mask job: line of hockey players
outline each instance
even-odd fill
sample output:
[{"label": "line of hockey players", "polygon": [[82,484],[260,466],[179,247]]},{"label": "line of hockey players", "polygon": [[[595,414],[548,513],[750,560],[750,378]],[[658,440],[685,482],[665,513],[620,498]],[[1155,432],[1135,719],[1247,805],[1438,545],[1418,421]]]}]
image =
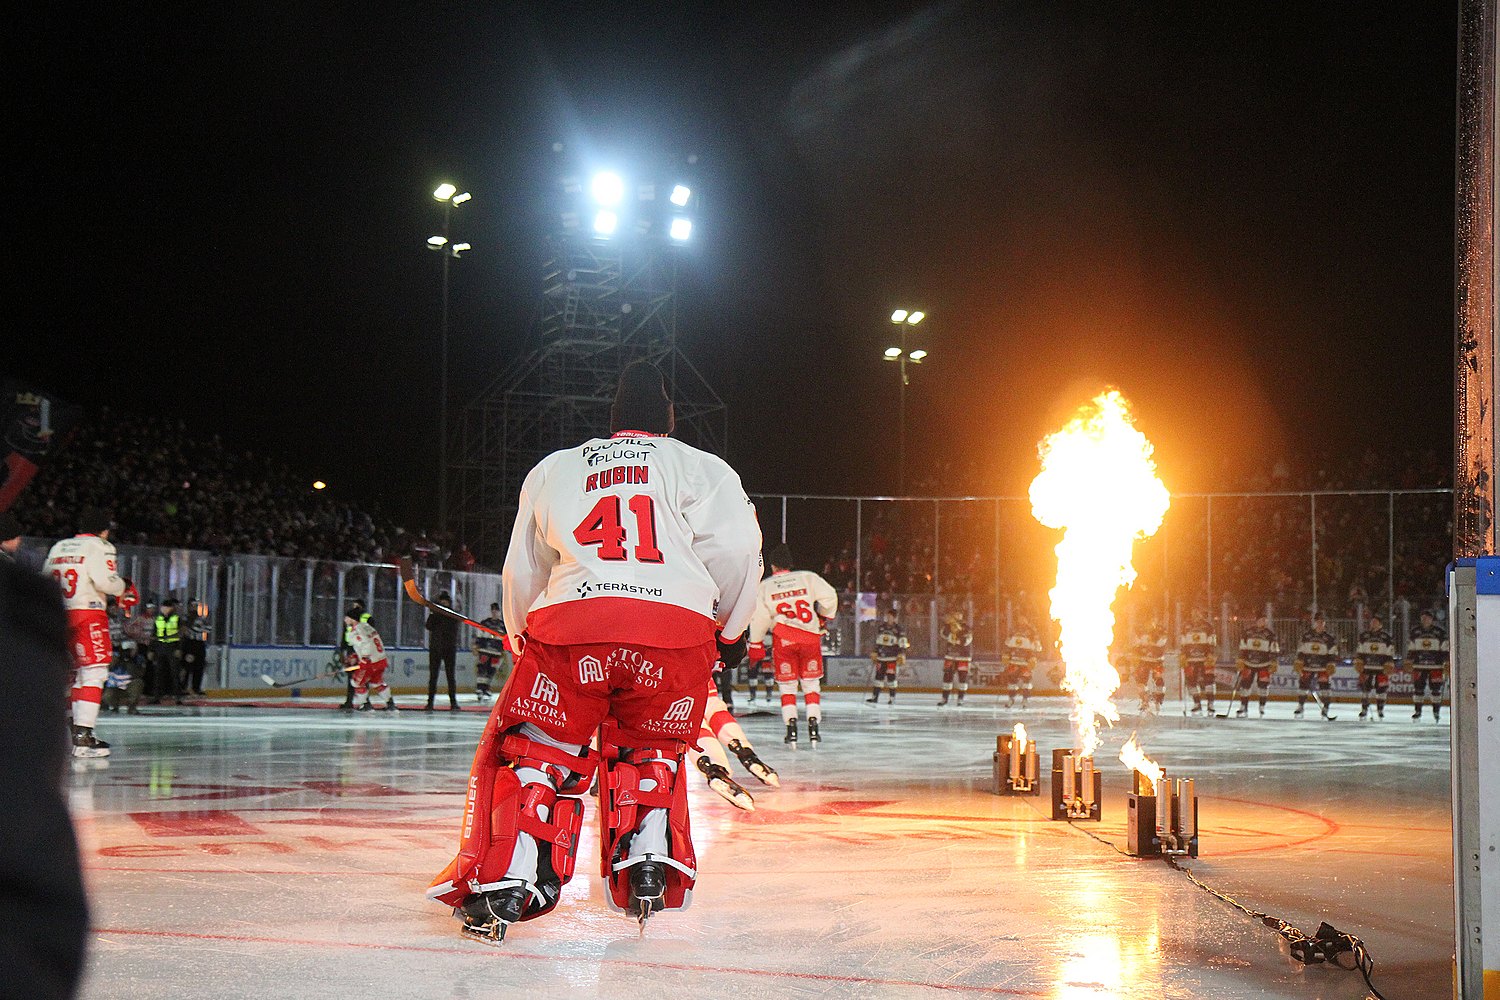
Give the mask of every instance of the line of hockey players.
[{"label": "line of hockey players", "polygon": [[[1237,718],[1249,717],[1252,700],[1263,717],[1282,648],[1264,615],[1240,636],[1229,703]],[[1410,634],[1404,663],[1413,675],[1412,719],[1420,719],[1427,705],[1435,721],[1440,720],[1449,655],[1448,636],[1430,611],[1424,611]],[[1333,700],[1332,673],[1344,655],[1322,612],[1315,614],[1300,636],[1293,661],[1298,680],[1297,717],[1303,717],[1309,700],[1329,719]],[[1396,662],[1396,642],[1379,617],[1371,617],[1350,651],[1361,697],[1360,719],[1383,719]],[[1215,714],[1219,691],[1215,668],[1220,643],[1206,613],[1196,609],[1190,616],[1177,642],[1185,689],[1193,699],[1191,714]],[[1127,642],[1121,659],[1138,686],[1141,714],[1160,713],[1166,695],[1165,669],[1170,637],[1157,621]],[[893,705],[911,642],[895,608],[886,608],[876,626],[871,649],[872,679],[867,704],[879,704],[883,693]],[[1000,684],[1006,693],[1006,708],[1027,708],[1043,643],[1029,621],[1022,615],[1002,647]],[[965,704],[972,664],[973,631],[962,611],[953,611],[944,617],[939,633],[943,667],[939,707]],[[756,672],[763,660],[753,654],[748,679],[752,707],[758,682],[764,682],[767,703],[770,698],[770,671]]]},{"label": "line of hockey players", "polygon": [[[1424,610],[1408,641],[1405,664],[1413,675],[1413,720],[1422,718],[1424,706],[1431,706],[1433,721],[1439,721],[1449,661],[1449,639],[1431,611]],[[1298,677],[1297,717],[1304,716],[1308,700],[1315,702],[1323,718],[1331,718],[1332,675],[1342,656],[1339,639],[1329,630],[1326,616],[1319,611],[1301,634],[1292,663]],[[1264,717],[1271,683],[1282,651],[1278,637],[1263,614],[1240,636],[1234,683],[1228,701],[1240,703],[1235,717],[1249,717],[1251,700],[1257,701],[1258,715]],[[1372,617],[1356,639],[1351,654],[1361,698],[1360,719],[1383,719],[1396,660],[1396,642],[1379,617]],[[1192,714],[1215,714],[1217,638],[1206,614],[1195,609],[1178,641],[1186,686],[1193,699]],[[1164,697],[1163,668],[1168,636],[1155,621],[1134,641],[1133,654],[1142,711],[1158,710]]]}]

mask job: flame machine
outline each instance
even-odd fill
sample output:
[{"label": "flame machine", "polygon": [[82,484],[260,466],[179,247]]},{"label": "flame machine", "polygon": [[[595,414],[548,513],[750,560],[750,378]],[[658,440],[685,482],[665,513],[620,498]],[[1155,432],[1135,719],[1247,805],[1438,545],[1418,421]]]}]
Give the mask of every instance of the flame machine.
[{"label": "flame machine", "polygon": [[1040,795],[1038,751],[1035,740],[1027,738],[1023,727],[1018,725],[1015,733],[998,734],[997,739],[997,749],[993,757],[995,793],[1003,795]]},{"label": "flame machine", "polygon": [[1155,780],[1137,771],[1133,773],[1133,789],[1127,796],[1127,854],[1138,857],[1198,857],[1199,848],[1198,825],[1198,803],[1193,779],[1170,779],[1164,772]]},{"label": "flame machine", "polygon": [[1100,772],[1095,768],[1093,756],[1077,755],[1071,748],[1059,748],[1052,751],[1052,819],[1057,820],[1086,820],[1099,821],[1101,817],[1102,781]]}]

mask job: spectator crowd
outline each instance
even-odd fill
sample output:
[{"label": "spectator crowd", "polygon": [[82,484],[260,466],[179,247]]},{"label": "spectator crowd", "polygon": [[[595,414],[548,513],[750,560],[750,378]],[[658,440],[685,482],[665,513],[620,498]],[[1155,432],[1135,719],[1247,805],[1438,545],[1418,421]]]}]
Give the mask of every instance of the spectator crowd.
[{"label": "spectator crowd", "polygon": [[55,538],[74,534],[76,513],[89,506],[111,511],[118,526],[112,538],[116,543],[195,549],[217,554],[238,553],[385,563],[406,554],[425,566],[473,569],[474,557],[445,536],[409,532],[386,518],[316,490],[284,464],[230,446],[217,435],[196,437],[184,422],[163,422],[103,408],[57,442],[12,510],[28,535]]},{"label": "spectator crowd", "polygon": [[[58,441],[12,511],[28,535],[55,538],[73,534],[76,512],[91,505],[114,511],[116,543],[354,562],[390,562],[407,555],[422,566],[460,570],[478,569],[474,554],[449,536],[405,530],[381,515],[314,489],[284,464],[231,447],[217,435],[195,436],[188,427],[102,408]],[[1138,550],[1139,592],[1167,592],[1192,603],[1310,607],[1313,599],[1313,527],[1316,523],[1317,599],[1331,611],[1358,604],[1384,605],[1387,595],[1424,603],[1441,590],[1441,573],[1451,551],[1451,498],[1446,494],[1399,496],[1319,496],[1314,507],[1306,497],[1214,496],[1211,505],[1202,497],[1176,497],[1158,538]],[[966,594],[978,602],[1017,601],[1038,614],[1050,581],[1050,535],[1035,524],[1024,499],[999,503],[914,501],[866,502],[858,540],[848,524],[797,524],[798,512],[790,514],[793,533],[816,538],[798,556],[841,590],[896,594]],[[1300,462],[1278,458],[1236,479],[1228,462],[1210,476],[1216,494],[1443,488],[1450,472],[1436,453],[1367,451]],[[917,483],[927,492],[952,494],[954,485],[982,486],[972,466],[941,466]]]}]

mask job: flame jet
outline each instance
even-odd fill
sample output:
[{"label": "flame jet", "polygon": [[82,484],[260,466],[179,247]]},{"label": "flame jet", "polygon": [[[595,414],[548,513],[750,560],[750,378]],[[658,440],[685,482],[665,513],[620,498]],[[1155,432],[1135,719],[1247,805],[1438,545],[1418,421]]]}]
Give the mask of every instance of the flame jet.
[{"label": "flame jet", "polygon": [[1152,443],[1134,426],[1125,397],[1111,388],[1084,405],[1063,428],[1044,439],[1039,446],[1042,469],[1031,484],[1029,493],[1034,517],[1046,527],[1062,529],[1064,535],[1055,548],[1058,564],[1056,585],[1049,591],[1052,618],[1059,623],[1061,652],[1065,670],[1063,688],[1074,697],[1073,719],[1076,751],[1091,756],[1100,744],[1099,721],[1111,725],[1120,718],[1112,699],[1121,677],[1109,660],[1115,625],[1113,604],[1121,588],[1129,586],[1137,577],[1132,563],[1134,541],[1152,536],[1159,529],[1170,502],[1168,491],[1156,474]]},{"label": "flame jet", "polygon": [[1165,773],[1163,768],[1147,756],[1133,733],[1122,748],[1119,756],[1120,760],[1134,771],[1138,772],[1154,784],[1162,779]]}]

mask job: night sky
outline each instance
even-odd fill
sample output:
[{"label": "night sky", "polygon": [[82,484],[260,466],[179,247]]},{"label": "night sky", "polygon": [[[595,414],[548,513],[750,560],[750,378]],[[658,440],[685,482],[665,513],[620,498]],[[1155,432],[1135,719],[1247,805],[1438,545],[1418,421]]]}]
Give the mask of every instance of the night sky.
[{"label": "night sky", "polygon": [[422,246],[441,221],[431,188],[448,178],[475,195],[456,215],[454,234],[477,248],[453,268],[454,399],[460,406],[530,344],[553,141],[628,165],[643,150],[699,155],[707,204],[679,283],[679,342],[731,407],[730,457],[751,490],[828,493],[895,491],[895,368],[880,361],[895,305],[924,307],[931,362],[916,371],[908,400],[911,477],[937,462],[972,465],[979,477],[939,491],[1021,493],[1035,471],[1035,442],[1107,382],[1127,392],[1174,491],[1225,485],[1271,462],[1388,447],[1451,450],[1452,219],[1455,5],[1226,5],[873,4],[809,16],[806,3],[645,13],[645,5],[265,4],[159,15],[140,7],[35,16],[11,46],[14,217],[11,370],[75,400],[174,418],[274,457],[416,527],[434,520],[439,258]]}]

